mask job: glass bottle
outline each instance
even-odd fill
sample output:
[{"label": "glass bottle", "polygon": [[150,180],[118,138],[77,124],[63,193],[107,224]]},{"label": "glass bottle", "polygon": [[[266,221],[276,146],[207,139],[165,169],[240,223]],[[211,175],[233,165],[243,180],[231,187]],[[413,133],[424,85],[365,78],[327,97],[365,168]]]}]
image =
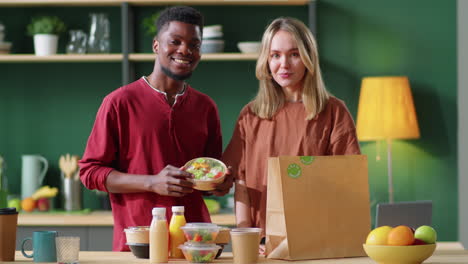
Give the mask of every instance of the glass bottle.
[{"label": "glass bottle", "polygon": [[184,231],[180,228],[186,224],[186,220],[184,216],[184,206],[172,206],[172,216],[170,222],[169,228],[170,238],[170,254],[171,258],[184,258],[182,251],[178,247],[183,244],[184,244],[185,240]]},{"label": "glass bottle", "polygon": [[107,14],[103,13],[91,13],[90,16],[91,21],[88,42],[88,53],[110,53],[110,23]]},{"label": "glass bottle", "polygon": [[66,47],[66,52],[69,54],[82,54],[86,53],[87,40],[87,36],[85,32],[81,30],[70,30],[70,40]]},{"label": "glass bottle", "polygon": [[150,264],[163,263],[167,263],[169,250],[168,249],[169,238],[169,234],[167,222],[166,217],[166,207],[154,207],[152,211],[153,218],[150,227]]}]

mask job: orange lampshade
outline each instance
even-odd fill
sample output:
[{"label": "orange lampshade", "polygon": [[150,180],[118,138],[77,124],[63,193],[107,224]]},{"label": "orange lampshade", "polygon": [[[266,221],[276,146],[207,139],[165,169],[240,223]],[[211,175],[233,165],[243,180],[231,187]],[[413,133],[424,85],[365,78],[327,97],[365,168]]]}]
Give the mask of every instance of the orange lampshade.
[{"label": "orange lampshade", "polygon": [[409,82],[407,77],[367,77],[362,79],[356,126],[358,139],[364,141],[372,140],[395,139],[410,139],[419,138],[420,134],[411,92]]}]

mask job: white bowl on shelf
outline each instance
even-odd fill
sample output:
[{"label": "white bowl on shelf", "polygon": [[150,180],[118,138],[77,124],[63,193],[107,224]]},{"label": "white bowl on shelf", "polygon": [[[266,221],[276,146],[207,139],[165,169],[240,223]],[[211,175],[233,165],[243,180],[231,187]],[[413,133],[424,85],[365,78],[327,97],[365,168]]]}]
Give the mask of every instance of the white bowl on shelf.
[{"label": "white bowl on shelf", "polygon": [[0,54],[9,54],[11,49],[12,43],[10,42],[0,42]]},{"label": "white bowl on shelf", "polygon": [[249,42],[238,42],[237,46],[239,50],[243,53],[259,53],[261,49],[261,42],[247,41]]},{"label": "white bowl on shelf", "polygon": [[213,25],[209,26],[205,26],[203,29],[203,39],[221,39],[223,36],[222,26],[220,25]]},{"label": "white bowl on shelf", "polygon": [[201,52],[202,54],[213,53],[222,53],[224,50],[224,40],[203,40],[202,43],[201,48]]}]

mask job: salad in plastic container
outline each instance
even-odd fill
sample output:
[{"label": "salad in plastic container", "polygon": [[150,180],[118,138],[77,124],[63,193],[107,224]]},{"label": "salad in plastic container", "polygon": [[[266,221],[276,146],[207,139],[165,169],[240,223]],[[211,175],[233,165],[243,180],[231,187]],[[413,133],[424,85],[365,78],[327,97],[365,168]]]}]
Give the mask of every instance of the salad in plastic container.
[{"label": "salad in plastic container", "polygon": [[184,233],[187,242],[194,243],[215,243],[215,241],[219,232],[220,228],[218,225],[210,223],[187,223],[186,225],[181,227]]},{"label": "salad in plastic container", "polygon": [[223,182],[227,171],[227,168],[225,164],[219,160],[213,158],[205,157],[200,157],[189,161],[183,166],[183,170],[193,174],[195,183],[194,188],[198,190],[206,191],[210,191],[215,189],[216,184]]},{"label": "salad in plastic container", "polygon": [[179,247],[182,251],[187,261],[191,263],[208,263],[213,261],[218,252],[221,247],[215,244],[194,244],[187,242],[183,243],[185,244],[179,246]]}]

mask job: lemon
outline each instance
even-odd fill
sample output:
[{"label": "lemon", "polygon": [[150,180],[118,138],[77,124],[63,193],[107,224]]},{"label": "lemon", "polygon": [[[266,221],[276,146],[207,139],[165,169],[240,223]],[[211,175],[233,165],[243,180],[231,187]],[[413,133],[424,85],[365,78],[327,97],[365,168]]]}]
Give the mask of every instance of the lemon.
[{"label": "lemon", "polygon": [[387,238],[389,233],[392,229],[392,227],[388,226],[382,226],[372,230],[368,235],[366,240],[366,244],[369,245],[387,245]]}]

